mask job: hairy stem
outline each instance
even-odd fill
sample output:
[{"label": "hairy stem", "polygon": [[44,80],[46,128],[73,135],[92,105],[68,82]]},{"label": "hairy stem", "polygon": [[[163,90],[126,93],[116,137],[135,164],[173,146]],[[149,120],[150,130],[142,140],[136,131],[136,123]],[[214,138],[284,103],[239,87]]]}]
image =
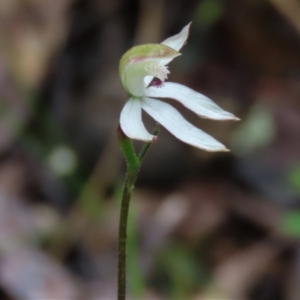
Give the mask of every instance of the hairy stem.
[{"label": "hairy stem", "polygon": [[[142,149],[139,155],[136,155],[133,145],[131,140],[125,136],[120,127],[118,129],[118,135],[119,143],[125,157],[127,164],[127,173],[123,188],[122,194],[120,216],[119,225],[118,248],[118,300],[126,300],[126,259],[127,237],[127,229],[129,208],[131,196],[141,163],[143,159],[150,147],[152,143],[146,143]],[[158,135],[158,128],[157,126],[153,134]]]},{"label": "hairy stem", "polygon": [[133,189],[135,180],[136,180],[138,170],[137,168],[136,172],[132,172],[127,174],[124,185],[123,190],[122,198],[120,215],[118,247],[118,300],[125,300],[126,296],[126,257],[127,235],[127,229],[129,206],[131,197],[131,193]]}]

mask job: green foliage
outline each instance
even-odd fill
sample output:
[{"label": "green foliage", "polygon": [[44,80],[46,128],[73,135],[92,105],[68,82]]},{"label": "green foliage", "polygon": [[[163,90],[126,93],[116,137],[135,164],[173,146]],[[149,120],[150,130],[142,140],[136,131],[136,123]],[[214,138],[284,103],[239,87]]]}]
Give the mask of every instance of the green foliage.
[{"label": "green foliage", "polygon": [[[280,230],[285,234],[291,237],[294,237],[299,238],[300,236],[300,210],[292,210],[284,213],[280,225]],[[300,195],[300,163],[296,163],[292,168],[288,175],[288,180],[291,184],[295,191],[297,195]]]},{"label": "green foliage", "polygon": [[289,211],[285,213],[284,213],[280,226],[281,231],[285,234],[291,237],[295,237],[299,238],[300,236],[300,212],[299,210],[295,210],[293,211]]},{"label": "green foliage", "polygon": [[300,163],[299,163],[295,165],[290,172],[288,177],[290,182],[296,190],[297,194],[300,195]]},{"label": "green foliage", "polygon": [[255,150],[268,144],[273,138],[275,134],[275,126],[273,118],[268,108],[262,105],[256,105],[252,107],[247,117],[241,124],[236,131],[233,136],[231,148],[236,154],[243,155],[247,154]]},{"label": "green foliage", "polygon": [[214,24],[215,22],[219,20],[223,12],[223,2],[219,0],[205,0],[201,1],[196,10],[195,17],[196,22],[197,22],[204,26],[210,26]]},{"label": "green foliage", "polygon": [[161,253],[159,257],[159,264],[162,269],[165,273],[169,284],[169,289],[170,299],[177,300],[187,299],[195,289],[198,285],[199,277],[199,272],[197,267],[197,263],[194,255],[191,250],[178,244],[173,243],[164,249]]},{"label": "green foliage", "polygon": [[140,257],[138,249],[139,249],[138,236],[137,216],[134,204],[134,200],[131,203],[129,215],[128,228],[127,248],[128,254],[128,271],[129,279],[130,293],[134,299],[142,299],[145,289],[145,284],[144,279],[139,262],[139,257]]},{"label": "green foliage", "polygon": [[104,200],[99,197],[99,191],[96,190],[92,184],[88,184],[83,188],[82,193],[80,199],[82,206],[82,207],[89,217],[90,218],[96,220],[100,218],[102,214],[105,210],[105,207],[103,201]]}]

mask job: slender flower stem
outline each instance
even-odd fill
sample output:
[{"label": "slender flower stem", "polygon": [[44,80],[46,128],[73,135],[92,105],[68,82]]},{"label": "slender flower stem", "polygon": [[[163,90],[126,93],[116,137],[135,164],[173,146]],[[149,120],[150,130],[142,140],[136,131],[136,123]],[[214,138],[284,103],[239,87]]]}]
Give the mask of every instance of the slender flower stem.
[{"label": "slender flower stem", "polygon": [[131,194],[137,174],[137,171],[132,173],[128,173],[126,177],[123,189],[120,216],[119,230],[118,247],[118,300],[126,300],[126,257],[127,235],[127,230],[128,216]]},{"label": "slender flower stem", "polygon": [[[132,142],[129,138],[125,136],[120,127],[118,129],[118,135],[119,143],[125,157],[127,164],[127,173],[123,188],[122,194],[120,216],[119,225],[118,248],[118,300],[126,300],[126,258],[127,236],[127,231],[128,215],[131,196],[141,163],[143,159],[150,147],[152,143],[146,143],[142,149],[139,155],[136,155]],[[157,135],[158,133],[159,127],[157,126],[153,133],[153,134]]]},{"label": "slender flower stem", "polygon": [[[142,161],[147,152],[152,144],[153,143],[146,143],[141,150],[138,156],[140,160],[141,161]],[[153,135],[157,136],[159,132],[160,128],[160,125],[157,123],[155,128],[152,133]]]}]

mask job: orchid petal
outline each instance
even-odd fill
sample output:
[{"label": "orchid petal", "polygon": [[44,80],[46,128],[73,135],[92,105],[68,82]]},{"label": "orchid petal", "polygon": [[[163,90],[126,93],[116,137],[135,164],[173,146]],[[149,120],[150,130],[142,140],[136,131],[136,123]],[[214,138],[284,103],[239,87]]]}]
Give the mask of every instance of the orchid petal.
[{"label": "orchid petal", "polygon": [[132,139],[135,139],[144,141],[148,142],[153,140],[154,136],[149,133],[144,126],[142,119],[141,102],[139,99],[134,98],[130,98],[122,109],[120,117],[120,125],[125,135]]},{"label": "orchid petal", "polygon": [[163,126],[169,131],[177,138],[182,141],[193,146],[203,149],[207,151],[228,151],[224,145],[219,142],[184,119],[182,115],[174,108],[170,105],[159,100],[151,98],[144,97],[142,101],[142,108],[154,119]]},{"label": "orchid petal", "polygon": [[175,49],[173,50],[179,51],[184,45],[185,44],[189,34],[189,30],[190,28],[191,22],[183,28],[180,33],[168,38],[161,43],[161,44],[169,47]]},{"label": "orchid petal", "polygon": [[165,82],[163,86],[157,87],[152,86],[147,88],[144,94],[149,97],[170,98],[176,100],[189,109],[194,112],[198,115],[204,118],[212,119],[217,120],[240,120],[232,114],[224,110],[211,100],[205,96],[183,85],[175,83],[169,82]]}]

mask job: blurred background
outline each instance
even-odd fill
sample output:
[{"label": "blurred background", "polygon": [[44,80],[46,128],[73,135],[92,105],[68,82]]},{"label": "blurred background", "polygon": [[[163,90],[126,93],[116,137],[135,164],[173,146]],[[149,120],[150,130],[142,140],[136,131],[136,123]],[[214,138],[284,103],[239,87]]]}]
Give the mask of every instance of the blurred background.
[{"label": "blurred background", "polygon": [[[172,62],[170,80],[184,84],[208,96],[225,109],[242,118],[241,122],[222,122],[202,120],[175,102],[171,101],[190,121],[225,144],[232,152],[224,154],[208,153],[181,143],[162,128],[157,142],[151,148],[143,164],[131,205],[129,231],[128,299],[252,300],[300,300],[300,19],[300,2],[296,0],[78,0],[0,0],[0,299],[114,300],[116,296],[116,253],[120,195],[125,172],[125,163],[117,142],[116,133],[119,115],[126,98],[118,77],[118,65],[121,55],[133,45],[160,41],[179,32],[189,21],[193,22],[188,43],[181,51],[183,55]],[[144,115],[149,132],[154,126],[154,122]]]}]

